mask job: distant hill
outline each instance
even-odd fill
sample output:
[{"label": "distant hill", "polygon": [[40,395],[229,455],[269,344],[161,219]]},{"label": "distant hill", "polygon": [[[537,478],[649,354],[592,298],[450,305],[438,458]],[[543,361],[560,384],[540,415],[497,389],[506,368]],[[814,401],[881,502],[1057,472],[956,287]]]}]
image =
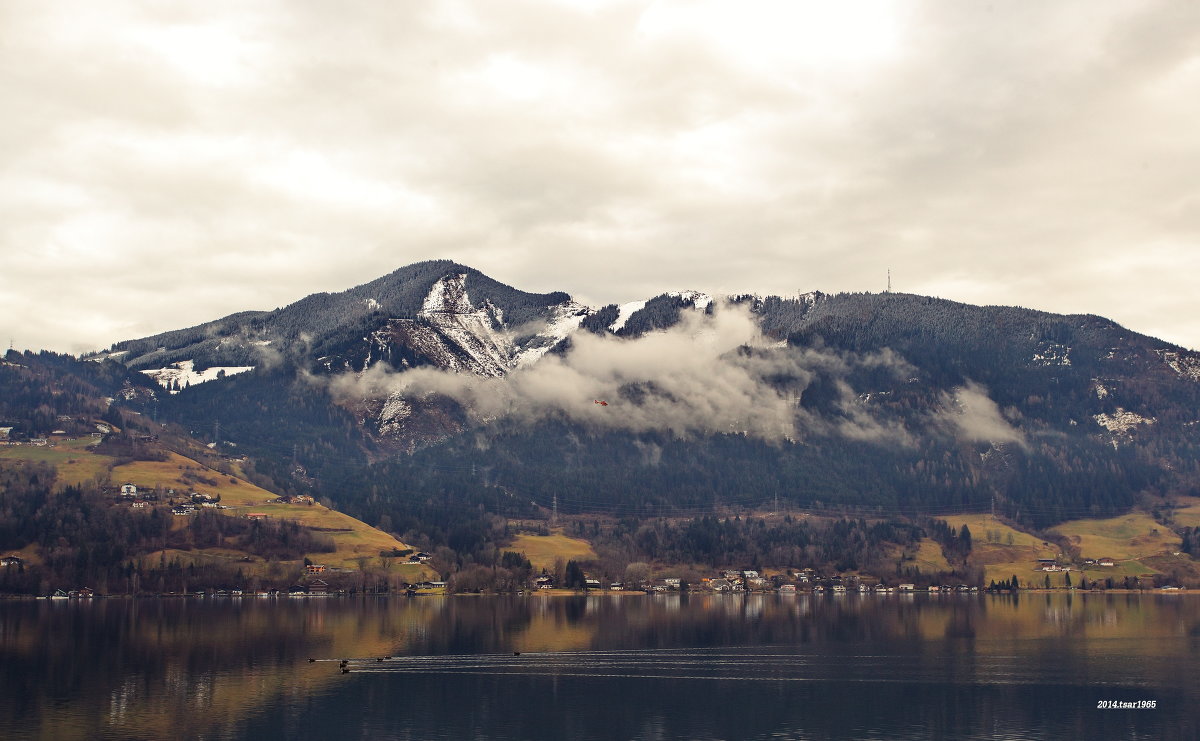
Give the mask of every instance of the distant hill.
[{"label": "distant hill", "polygon": [[7,444],[0,446],[0,553],[19,556],[21,565],[0,570],[0,592],[33,592],[90,587],[102,592],[175,591],[203,588],[286,588],[305,582],[304,558],[345,571],[327,575],[338,586],[360,588],[404,575],[415,582],[434,573],[421,565],[398,568],[383,576],[381,553],[392,559],[413,550],[394,537],[305,497],[281,498],[273,483],[242,456],[222,455],[174,427],[155,423],[136,413],[122,412],[114,402],[154,398],[144,376],[113,362],[85,362],[61,355],[10,352],[0,366],[0,396]]}]

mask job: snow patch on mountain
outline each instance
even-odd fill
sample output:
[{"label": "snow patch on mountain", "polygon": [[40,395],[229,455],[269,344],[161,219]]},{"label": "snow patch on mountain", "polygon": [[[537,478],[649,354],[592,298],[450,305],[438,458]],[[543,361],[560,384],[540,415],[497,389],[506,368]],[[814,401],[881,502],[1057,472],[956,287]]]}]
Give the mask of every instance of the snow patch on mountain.
[{"label": "snow patch on mountain", "polygon": [[1039,345],[1031,360],[1033,364],[1043,366],[1071,366],[1071,361],[1069,355],[1071,348],[1060,343],[1054,343],[1044,342]]},{"label": "snow patch on mountain", "polygon": [[1102,413],[1092,416],[1098,425],[1113,433],[1126,433],[1138,425],[1144,424],[1149,425],[1154,424],[1157,420],[1151,417],[1146,417],[1119,407],[1113,414]]},{"label": "snow patch on mountain", "polygon": [[1181,377],[1200,382],[1200,358],[1195,355],[1169,351],[1161,351],[1161,355],[1165,364]]},{"label": "snow patch on mountain", "polygon": [[194,371],[194,360],[178,361],[169,367],[140,371],[174,394],[189,386],[214,380],[218,378],[246,372],[253,370],[255,366],[213,366],[200,371]]},{"label": "snow patch on mountain", "polygon": [[387,327],[373,333],[371,351],[364,364],[363,371],[376,360],[376,349],[381,356],[397,343],[426,358],[443,369],[493,377],[503,376],[511,366],[516,350],[512,338],[503,325],[501,310],[487,301],[481,309],[474,307],[465,288],[466,274],[449,275],[433,284],[416,319],[391,319]]},{"label": "snow patch on mountain", "polygon": [[474,313],[475,309],[471,303],[465,287],[466,277],[465,272],[453,275],[447,276],[434,283],[424,301],[420,314],[424,316],[428,315],[449,313],[468,314]]},{"label": "snow patch on mountain", "polygon": [[623,304],[618,307],[618,315],[615,321],[608,327],[611,332],[616,333],[624,327],[632,315],[644,308],[648,301],[636,301]]},{"label": "snow patch on mountain", "polygon": [[683,291],[681,292],[669,292],[668,295],[679,298],[692,303],[697,311],[705,311],[713,300],[711,296],[705,293],[697,291]]},{"label": "snow patch on mountain", "polygon": [[393,393],[386,400],[378,416],[379,429],[382,434],[388,435],[400,432],[404,423],[412,414],[412,405],[399,393]]},{"label": "snow patch on mountain", "polygon": [[118,360],[122,357],[128,354],[128,351],[123,350],[107,353],[99,353],[82,359],[92,362],[102,362],[106,360]]},{"label": "snow patch on mountain", "polygon": [[516,354],[513,360],[513,367],[525,367],[537,361],[556,345],[579,329],[584,319],[593,312],[590,308],[571,300],[570,302],[554,307],[546,326]]}]

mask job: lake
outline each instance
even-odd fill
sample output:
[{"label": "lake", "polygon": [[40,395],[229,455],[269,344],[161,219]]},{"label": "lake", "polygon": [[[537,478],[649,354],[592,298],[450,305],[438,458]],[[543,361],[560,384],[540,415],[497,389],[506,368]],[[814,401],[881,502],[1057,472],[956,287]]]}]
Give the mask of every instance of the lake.
[{"label": "lake", "polygon": [[0,601],[0,738],[7,739],[874,739],[1194,739],[1200,736],[1200,683],[1193,672],[1200,658],[1200,597],[1186,594],[1029,594],[1012,595],[681,595],[473,597],[175,598]]}]

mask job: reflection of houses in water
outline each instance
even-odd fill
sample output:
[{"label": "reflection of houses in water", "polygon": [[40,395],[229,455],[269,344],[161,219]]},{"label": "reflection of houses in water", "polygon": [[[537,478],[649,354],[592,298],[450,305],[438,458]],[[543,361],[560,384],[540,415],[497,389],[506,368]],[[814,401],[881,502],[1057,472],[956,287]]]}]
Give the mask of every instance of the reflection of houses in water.
[{"label": "reflection of houses in water", "polygon": [[801,598],[793,602],[789,600],[789,604],[791,605],[791,612],[797,616],[803,617],[808,616],[812,613],[812,604],[810,599],[806,596],[802,596]]},{"label": "reflection of houses in water", "polygon": [[733,616],[736,615],[740,615],[742,611],[742,601],[739,599],[723,599],[719,602],[722,613]]},{"label": "reflection of houses in water", "polygon": [[1071,619],[1072,609],[1070,605],[1054,606],[1047,605],[1043,612],[1043,622],[1055,625],[1066,625]]},{"label": "reflection of houses in water", "polygon": [[760,598],[748,598],[744,603],[744,607],[743,614],[747,617],[759,617],[763,613],[764,607],[764,600]]},{"label": "reflection of houses in water", "polygon": [[679,610],[681,606],[681,597],[678,593],[672,594],[669,593],[658,598],[657,601],[662,604],[665,610],[669,612],[675,612]]}]

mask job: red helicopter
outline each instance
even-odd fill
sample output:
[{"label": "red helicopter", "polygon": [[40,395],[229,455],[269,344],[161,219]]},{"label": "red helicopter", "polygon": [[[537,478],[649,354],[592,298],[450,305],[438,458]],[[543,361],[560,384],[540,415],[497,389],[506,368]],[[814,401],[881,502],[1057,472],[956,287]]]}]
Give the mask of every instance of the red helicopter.
[{"label": "red helicopter", "polygon": [[594,403],[601,406],[608,406],[608,402],[603,400],[594,400]]}]

